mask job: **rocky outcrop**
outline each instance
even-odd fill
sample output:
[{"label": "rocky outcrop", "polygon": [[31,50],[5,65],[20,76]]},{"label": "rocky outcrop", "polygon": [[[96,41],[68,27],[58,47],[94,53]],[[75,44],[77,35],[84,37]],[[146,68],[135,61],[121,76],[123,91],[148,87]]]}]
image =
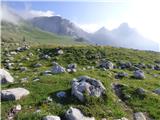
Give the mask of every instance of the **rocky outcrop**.
[{"label": "rocky outcrop", "polygon": [[72,95],[76,96],[80,101],[84,101],[84,95],[83,95],[85,91],[88,95],[93,96],[99,97],[102,96],[105,92],[105,88],[101,82],[100,80],[97,80],[93,78],[91,78],[87,76],[82,76],[76,79],[73,79],[72,82]]}]

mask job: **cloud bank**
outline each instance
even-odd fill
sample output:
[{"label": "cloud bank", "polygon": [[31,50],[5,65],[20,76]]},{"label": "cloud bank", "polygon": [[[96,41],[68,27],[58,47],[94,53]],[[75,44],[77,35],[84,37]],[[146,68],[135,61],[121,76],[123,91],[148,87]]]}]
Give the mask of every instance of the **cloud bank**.
[{"label": "cloud bank", "polygon": [[0,10],[1,14],[0,12],[0,19],[2,20],[16,24],[18,24],[18,23],[20,19],[21,18],[17,16],[19,15],[16,15],[14,10],[5,5],[1,5]]},{"label": "cloud bank", "polygon": [[45,11],[37,10],[26,10],[18,13],[25,19],[30,19],[36,17],[44,17],[42,16],[46,17],[50,17],[55,16],[55,13],[54,12],[49,10]]},{"label": "cloud bank", "polygon": [[16,10],[11,8],[5,4],[2,4],[0,8],[0,19],[5,21],[10,22],[14,24],[18,24],[21,18],[22,19],[31,19],[35,17],[44,17],[42,16],[47,17],[51,17],[56,15],[57,16],[59,16],[61,15],[57,15],[55,13],[54,11],[48,10],[44,11],[40,10],[35,10],[28,8],[30,7],[25,7],[27,8],[21,11],[16,11]]}]

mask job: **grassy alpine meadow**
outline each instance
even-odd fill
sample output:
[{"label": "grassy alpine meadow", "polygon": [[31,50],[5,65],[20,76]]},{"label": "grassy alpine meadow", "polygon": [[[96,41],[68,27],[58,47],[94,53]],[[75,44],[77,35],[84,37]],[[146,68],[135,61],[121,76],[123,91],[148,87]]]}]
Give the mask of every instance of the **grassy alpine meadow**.
[{"label": "grassy alpine meadow", "polygon": [[[19,100],[15,101],[1,101],[1,119],[4,120],[6,119],[9,111],[13,106],[19,104],[22,106],[22,110],[16,114],[15,119],[18,120],[38,120],[42,119],[42,117],[50,114],[59,116],[63,119],[65,113],[70,106],[80,109],[85,116],[92,117],[92,116],[96,118],[96,120],[100,120],[103,118],[107,118],[107,120],[111,120],[118,119],[125,117],[131,120],[133,119],[133,112],[142,112],[146,113],[148,117],[156,120],[160,120],[160,96],[154,93],[153,94],[153,90],[160,88],[160,71],[147,68],[142,68],[146,78],[142,80],[137,79],[133,78],[133,69],[120,69],[116,67],[113,69],[109,69],[105,70],[98,67],[99,62],[103,59],[109,60],[117,67],[120,61],[126,62],[130,62],[134,64],[142,63],[146,65],[148,64],[155,65],[160,61],[160,53],[156,52],[148,51],[142,51],[129,49],[109,47],[103,46],[89,46],[85,45],[73,46],[59,46],[47,45],[45,46],[33,46],[28,50],[23,51],[11,56],[13,60],[11,61],[14,63],[13,68],[8,70],[15,79],[15,83],[3,84],[1,86],[2,90],[10,88],[23,87],[30,91],[29,95]],[[75,97],[71,93],[71,80],[80,76],[88,76],[99,80],[102,82],[106,89],[105,95],[99,98],[86,95],[85,98],[86,98],[85,102],[81,102]],[[73,73],[64,73],[48,75],[44,75],[43,72],[47,70],[51,70],[53,61],[57,62],[62,66],[66,68],[68,64],[73,63],[77,63],[77,71]],[[129,96],[128,99],[122,100],[116,96],[115,92],[112,87],[112,83],[117,83],[125,85],[122,90],[123,94]],[[115,76],[119,72],[125,72],[129,75],[127,77],[120,79],[116,79]],[[140,96],[134,92],[138,88],[142,88],[146,90],[146,95]],[[65,91],[68,95],[64,98],[57,98],[56,93],[60,91]],[[4,61],[9,58],[5,54],[6,50],[5,52],[2,48],[2,68],[4,68],[5,63]],[[57,55],[56,52],[56,48],[60,48],[63,50],[63,54]],[[51,57],[48,59],[42,59],[41,55],[47,54]],[[27,67],[27,70],[22,72],[19,69],[20,66]],[[32,66],[37,63],[43,64],[42,66],[36,68]],[[49,96],[53,99],[49,102],[45,102]],[[27,81],[22,81],[22,78],[27,78]],[[33,56],[28,56],[29,52],[33,54]],[[35,77],[39,79],[38,81],[34,81]],[[23,59],[27,57],[30,59]],[[94,68],[90,67],[94,66]]]}]

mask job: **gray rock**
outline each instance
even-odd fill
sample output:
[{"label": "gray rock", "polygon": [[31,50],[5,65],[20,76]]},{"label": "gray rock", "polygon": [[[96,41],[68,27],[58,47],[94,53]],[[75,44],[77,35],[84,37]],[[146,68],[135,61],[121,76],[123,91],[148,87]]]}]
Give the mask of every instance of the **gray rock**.
[{"label": "gray rock", "polygon": [[142,95],[143,95],[147,92],[142,88],[138,88],[135,90],[137,94]]},{"label": "gray rock", "polygon": [[3,62],[8,63],[11,61],[8,59],[7,59]]},{"label": "gray rock", "polygon": [[153,91],[155,93],[159,95],[160,95],[160,88],[157,88],[157,89]]},{"label": "gray rock", "polygon": [[43,55],[42,58],[45,59],[51,59],[51,57],[50,56],[46,54],[47,55]]},{"label": "gray rock", "polygon": [[66,92],[62,91],[59,92],[55,95],[59,98],[63,98],[66,97]]},{"label": "gray rock", "polygon": [[105,68],[108,69],[113,69],[114,67],[113,63],[109,61],[103,60],[102,60],[99,65],[99,67]]},{"label": "gray rock", "polygon": [[26,76],[25,78],[21,78],[21,82],[28,82],[28,78]]},{"label": "gray rock", "polygon": [[0,69],[0,81],[2,84],[5,83],[13,83],[14,82],[14,78],[11,76],[9,72],[3,69]]},{"label": "gray rock", "polygon": [[132,67],[132,63],[130,62],[125,62],[122,61],[120,62],[119,63],[120,70],[121,69],[131,68]]},{"label": "gray rock", "polygon": [[45,71],[41,74],[46,75],[52,75],[52,71],[48,70]]},{"label": "gray rock", "polygon": [[27,90],[23,88],[10,88],[12,89],[2,90],[1,93],[1,99],[4,100],[18,100],[25,96],[27,96],[30,92]]},{"label": "gray rock", "polygon": [[154,66],[155,71],[156,70],[160,70],[160,64],[159,66],[158,64]]},{"label": "gray rock", "polygon": [[31,59],[28,57],[23,57],[22,60],[25,61],[29,61]]},{"label": "gray rock", "polygon": [[138,112],[134,113],[134,120],[147,120],[145,115],[141,112]]},{"label": "gray rock", "polygon": [[67,112],[66,111],[65,116],[67,119],[68,120],[95,120],[95,118],[93,117],[88,117],[84,116],[80,110],[79,109],[70,107],[69,111],[68,109]]},{"label": "gray rock", "polygon": [[134,78],[139,79],[145,79],[145,76],[143,71],[141,70],[136,70],[135,72],[134,70],[133,76],[134,74]]},{"label": "gray rock", "polygon": [[21,72],[26,71],[27,71],[27,67],[21,67],[19,68]]},{"label": "gray rock", "polygon": [[67,72],[76,72],[77,70],[77,64],[69,64],[67,67]]},{"label": "gray rock", "polygon": [[43,65],[39,63],[36,63],[36,64],[32,66],[37,67],[41,67]]},{"label": "gray rock", "polygon": [[37,77],[35,77],[34,79],[33,77],[33,81],[39,81],[41,79]]},{"label": "gray rock", "polygon": [[123,77],[128,77],[128,74],[124,72],[120,72],[116,74],[118,75],[115,76],[116,79],[125,78]]},{"label": "gray rock", "polygon": [[48,115],[44,117],[43,120],[61,120],[59,116]]},{"label": "gray rock", "polygon": [[99,81],[101,80],[97,80],[93,78],[91,78],[87,76],[82,76],[77,79],[73,79],[72,82],[72,95],[76,96],[80,101],[84,101],[84,98],[83,93],[86,92],[87,92],[88,95],[93,96],[99,97],[105,93],[105,88],[101,82]]},{"label": "gray rock", "polygon": [[76,69],[77,68],[77,64],[73,63],[71,64],[70,64],[66,67],[69,69]]},{"label": "gray rock", "polygon": [[5,65],[7,69],[13,69],[13,67],[14,63],[6,63]]},{"label": "gray rock", "polygon": [[53,65],[51,72],[54,74],[62,73],[66,72],[65,68],[59,65],[58,63],[54,62]]},{"label": "gray rock", "polygon": [[22,52],[29,49],[29,46],[25,46],[27,45],[20,47],[19,46],[16,50],[16,51],[21,52]]}]

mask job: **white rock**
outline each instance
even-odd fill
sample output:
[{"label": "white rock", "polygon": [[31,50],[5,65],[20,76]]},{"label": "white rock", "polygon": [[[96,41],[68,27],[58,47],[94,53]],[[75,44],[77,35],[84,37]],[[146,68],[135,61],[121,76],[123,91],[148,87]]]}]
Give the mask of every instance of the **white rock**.
[{"label": "white rock", "polygon": [[60,120],[60,117],[58,116],[48,115],[44,117],[43,120]]},{"label": "white rock", "polygon": [[66,69],[66,71],[70,73],[71,71],[71,69]]},{"label": "white rock", "polygon": [[31,53],[28,53],[28,56],[31,56],[29,57],[33,56],[33,53],[29,52]]},{"label": "white rock", "polygon": [[62,51],[61,49],[57,51],[57,55],[58,54],[60,55],[64,53],[63,50]]},{"label": "white rock", "polygon": [[13,83],[14,82],[14,78],[11,76],[9,72],[3,69],[0,69],[0,82],[3,83]]},{"label": "white rock", "polygon": [[120,119],[114,119],[117,120],[129,120],[127,118],[123,117]]},{"label": "white rock", "polygon": [[67,119],[68,120],[95,120],[95,118],[93,117],[89,118],[91,117],[85,117],[79,109],[70,107],[69,111],[68,109],[67,112],[66,111],[65,115]]},{"label": "white rock", "polygon": [[10,54],[12,55],[16,55],[18,53],[14,51],[11,51]]},{"label": "white rock", "polygon": [[82,68],[82,70],[86,70],[86,68]]},{"label": "white rock", "polygon": [[134,120],[147,120],[145,116],[142,112],[136,112],[138,113],[134,113]]},{"label": "white rock", "polygon": [[84,101],[84,98],[83,93],[86,92],[87,92],[88,95],[93,96],[99,97],[104,94],[105,90],[105,88],[101,82],[99,81],[101,80],[97,80],[93,78],[91,78],[87,76],[82,76],[77,79],[73,79],[72,82],[72,95],[76,96],[80,101]]},{"label": "white rock", "polygon": [[20,111],[22,109],[20,104],[15,107],[16,111]]},{"label": "white rock", "polygon": [[12,88],[10,89],[2,90],[1,93],[1,99],[4,100],[18,100],[25,96],[27,96],[30,92],[27,90],[23,88]]}]

